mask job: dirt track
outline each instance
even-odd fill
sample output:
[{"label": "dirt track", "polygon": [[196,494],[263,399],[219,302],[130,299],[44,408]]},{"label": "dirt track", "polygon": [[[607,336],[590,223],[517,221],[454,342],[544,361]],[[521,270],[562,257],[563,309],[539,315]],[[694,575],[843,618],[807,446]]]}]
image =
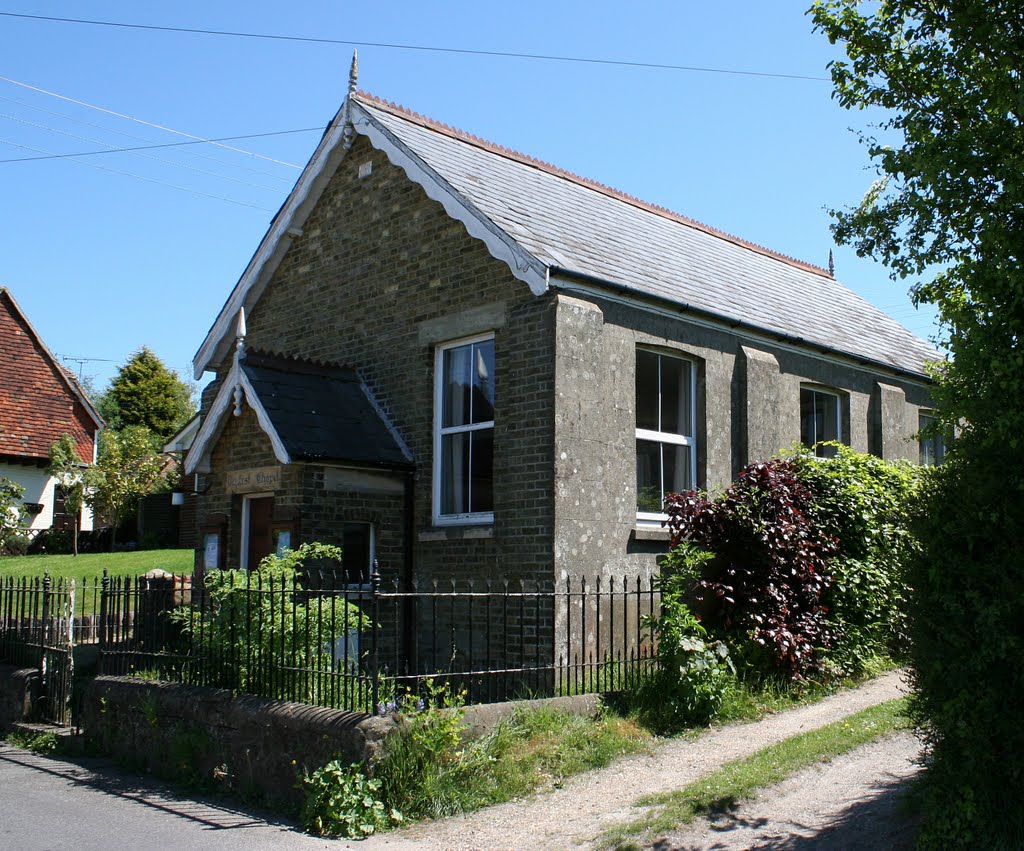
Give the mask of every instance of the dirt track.
[{"label": "dirt track", "polygon": [[917,822],[906,806],[905,793],[909,781],[917,774],[920,743],[912,734],[902,733],[865,746],[825,764],[814,766],[761,793],[756,799],[727,814],[695,824],[656,841],[650,847],[659,851],[739,851],[743,849],[835,849],[913,849]]}]

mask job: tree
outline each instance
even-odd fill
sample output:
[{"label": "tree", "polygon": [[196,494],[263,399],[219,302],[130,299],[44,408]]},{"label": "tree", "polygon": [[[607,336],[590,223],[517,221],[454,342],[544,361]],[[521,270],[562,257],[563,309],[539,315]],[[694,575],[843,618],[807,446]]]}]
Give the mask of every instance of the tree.
[{"label": "tree", "polygon": [[194,387],[178,378],[147,346],[132,355],[120,368],[107,391],[97,399],[98,409],[111,429],[118,430],[128,426],[143,426],[150,430],[160,441],[164,441],[176,432],[195,412]]},{"label": "tree", "polygon": [[0,554],[4,551],[8,544],[10,538],[18,532],[23,516],[22,498],[24,494],[24,487],[4,477],[0,477]]},{"label": "tree", "polygon": [[[134,512],[140,498],[153,491],[163,482],[161,475],[163,463],[153,446],[153,435],[142,426],[127,426],[119,431],[105,430],[100,433],[99,447],[97,464],[89,470],[86,480],[87,500],[96,514],[110,522],[115,529]],[[115,543],[112,535],[111,547]]]},{"label": "tree", "polygon": [[926,731],[931,753],[923,844],[935,846],[1012,847],[1024,846],[1024,815],[1018,804],[1024,791],[1024,723],[1024,679],[1018,674],[1024,645],[1024,562],[1018,549],[1024,534],[1024,257],[1024,88],[1018,62],[1024,51],[1024,17],[1018,0],[883,0],[862,11],[856,0],[817,0],[811,11],[816,27],[834,43],[844,43],[847,59],[830,65],[836,99],[847,109],[882,108],[885,116],[880,128],[892,145],[873,137],[863,138],[879,178],[855,209],[834,213],[836,238],[889,265],[894,279],[909,280],[915,300],[937,306],[949,357],[935,371],[938,408],[945,425],[961,431],[946,462],[924,489],[916,523],[923,553],[909,565],[915,716]]},{"label": "tree", "polygon": [[78,556],[78,538],[81,512],[86,496],[86,465],[79,457],[76,444],[72,436],[68,434],[64,434],[50,446],[48,474],[54,478],[63,491],[65,512],[73,516],[73,555]]}]

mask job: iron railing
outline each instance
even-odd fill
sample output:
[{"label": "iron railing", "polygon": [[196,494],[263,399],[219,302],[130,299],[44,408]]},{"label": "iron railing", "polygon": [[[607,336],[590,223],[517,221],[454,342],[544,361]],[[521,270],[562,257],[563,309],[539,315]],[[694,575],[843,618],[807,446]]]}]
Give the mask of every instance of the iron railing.
[{"label": "iron railing", "polygon": [[0,583],[0,659],[27,668],[36,668],[39,673],[39,696],[36,711],[40,718],[59,724],[68,724],[72,718],[70,703],[73,673],[72,625],[74,621],[75,582],[71,579],[44,577],[5,578]]},{"label": "iron railing", "polygon": [[109,577],[71,585],[59,619],[41,611],[41,581],[0,582],[0,657],[25,664],[41,646],[39,620],[53,622],[47,634],[68,635],[70,644],[93,649],[97,673],[135,676],[225,688],[235,692],[371,713],[404,693],[421,693],[425,679],[446,683],[472,704],[523,698],[629,690],[656,663],[645,617],[659,613],[660,596],[651,577],[577,578],[559,583],[515,581],[434,582],[410,589],[383,582],[376,570],[366,585],[348,585],[342,575],[327,571],[288,576],[213,572],[200,588],[187,576]]}]

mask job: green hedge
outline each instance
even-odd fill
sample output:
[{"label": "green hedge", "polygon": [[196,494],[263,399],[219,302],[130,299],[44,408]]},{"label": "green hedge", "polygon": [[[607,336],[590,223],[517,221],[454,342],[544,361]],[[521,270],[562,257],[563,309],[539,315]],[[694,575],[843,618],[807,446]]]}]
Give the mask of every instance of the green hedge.
[{"label": "green hedge", "polygon": [[962,463],[955,457],[939,469],[924,491],[913,526],[922,544],[919,557],[912,561],[908,578],[915,591],[911,598],[912,715],[927,737],[930,764],[924,782],[925,820],[921,846],[929,848],[1024,848],[1024,650],[1024,558],[1019,551],[1024,530],[1021,466],[1011,463]]},{"label": "green hedge", "polygon": [[[715,497],[693,492],[669,496],[666,503],[674,549],[662,566],[662,586],[672,590],[665,619],[684,623],[692,611],[706,635],[691,627],[693,639],[725,640],[741,671],[796,681],[828,681],[862,674],[906,652],[907,595],[904,568],[919,548],[909,528],[910,508],[927,472],[906,462],[890,462],[836,445],[834,458],[817,458],[808,449],[797,449],[785,456],[749,465],[725,492]],[[677,593],[680,581],[686,585],[686,594]],[[695,559],[694,547],[705,556]]]}]

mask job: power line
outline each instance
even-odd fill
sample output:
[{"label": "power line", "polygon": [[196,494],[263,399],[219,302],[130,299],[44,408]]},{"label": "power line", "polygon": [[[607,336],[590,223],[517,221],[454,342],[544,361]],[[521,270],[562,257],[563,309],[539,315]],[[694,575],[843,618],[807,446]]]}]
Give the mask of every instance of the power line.
[{"label": "power line", "polygon": [[487,50],[351,40],[180,27],[149,25],[112,21],[23,14],[0,11],[1,16],[44,21],[141,30],[308,43],[465,55],[628,67],[661,70],[709,73],[822,82],[830,82],[829,78],[816,76],[752,71],[733,69],[608,59],[602,58]]},{"label": "power line", "polygon": [[[18,86],[69,102],[137,123],[187,138],[208,143],[228,150],[296,169],[301,169],[297,165],[220,143],[191,134],[124,114],[102,107],[56,93],[0,75],[0,80]],[[10,13],[0,13],[0,15],[6,15]]]},{"label": "power line", "polygon": [[[278,187],[265,186],[186,164],[169,159],[142,152],[133,152],[135,156],[143,157],[164,164],[186,169],[199,174],[229,181],[253,188],[276,193],[280,191]],[[59,135],[97,144],[104,144],[101,140],[85,137],[25,119],[0,113],[0,119],[4,119]]]},{"label": "power line", "polygon": [[[274,210],[234,199],[203,192],[179,185],[112,168],[81,160],[73,159],[69,161],[98,170],[125,176],[174,189],[207,198],[217,200],[266,212],[273,213]],[[0,139],[0,144],[5,144],[22,149],[52,156],[52,152],[4,139]]]},{"label": "power line", "polygon": [[[86,121],[63,112],[52,110],[17,99],[0,96],[0,100],[28,108],[34,111],[57,117],[67,121],[144,143],[150,143],[150,139],[120,130],[98,123]],[[197,151],[191,153],[196,157],[243,170],[255,174],[290,183],[290,178],[281,176],[267,171],[240,164],[231,160],[213,156]],[[175,143],[180,145],[201,143],[197,142]],[[135,150],[143,150],[146,148],[140,147]],[[125,152],[134,149],[124,148]],[[151,147],[162,147],[156,144]],[[108,149],[116,146],[108,145]]]},{"label": "power line", "polygon": [[[81,157],[106,154],[198,145],[206,144],[207,140],[156,144],[131,147],[112,148],[63,154],[56,154],[40,156],[0,159],[0,164],[7,163],[40,161]],[[323,127],[314,127],[272,132],[215,138],[208,141],[229,141],[259,138],[316,131],[321,132]]]}]

